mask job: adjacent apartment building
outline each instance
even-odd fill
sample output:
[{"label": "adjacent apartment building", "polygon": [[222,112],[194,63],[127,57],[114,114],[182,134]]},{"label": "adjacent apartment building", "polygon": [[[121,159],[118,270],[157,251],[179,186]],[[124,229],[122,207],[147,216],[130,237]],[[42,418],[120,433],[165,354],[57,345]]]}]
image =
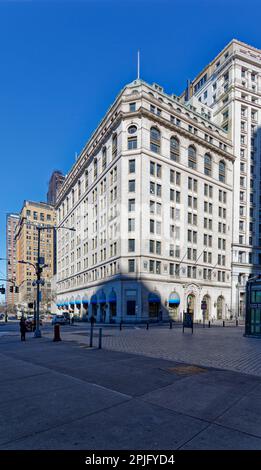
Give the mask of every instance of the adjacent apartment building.
[{"label": "adjacent apartment building", "polygon": [[57,208],[58,226],[76,228],[75,232],[57,228],[57,306],[87,316],[95,315],[97,320],[112,321],[157,319],[161,317],[179,319],[182,311],[189,309],[196,319],[202,319],[202,300],[206,305],[205,318],[225,318],[230,314],[231,302],[231,262],[233,223],[232,207],[233,203],[233,172],[234,156],[230,133],[213,119],[213,109],[197,100],[186,102],[174,95],[166,94],[161,86],[155,84],[151,85],[137,79],[122,90],[82,151],[67,177],[58,196]]},{"label": "adjacent apartment building", "polygon": [[[16,229],[16,255],[17,259],[16,268],[16,281],[19,288],[19,293],[18,304],[26,309],[29,302],[33,302],[36,298],[36,287],[32,285],[36,278],[34,265],[37,263],[37,255],[38,241],[37,236],[38,232],[36,226],[49,227],[40,231],[40,256],[44,258],[44,262],[49,266],[43,269],[42,277],[46,283],[41,288],[42,307],[46,309],[50,308],[52,296],[51,283],[51,279],[53,275],[54,260],[55,256],[54,249],[54,231],[52,227],[55,225],[56,216],[54,207],[52,205],[30,201],[24,201]],[[27,263],[19,263],[19,261],[24,261]]]},{"label": "adjacent apartment building", "polygon": [[64,182],[65,178],[65,177],[59,170],[55,170],[52,174],[50,179],[49,182],[47,196],[47,203],[53,205],[55,205],[57,200],[57,196]]},{"label": "adjacent apartment building", "polygon": [[208,106],[212,113],[212,120],[226,132],[233,145],[233,152],[235,157],[233,187],[232,253],[231,308],[233,313],[244,313],[245,295],[245,285],[248,277],[260,273],[261,265],[261,233],[260,212],[261,194],[260,190],[261,154],[260,134],[261,116],[261,51],[237,40],[232,40],[218,55],[192,82],[188,90],[183,94],[183,98],[187,103],[192,102],[196,98],[203,107]]},{"label": "adjacent apartment building", "polygon": [[[16,244],[15,239],[16,227],[19,221],[19,214],[8,213],[6,217],[6,261],[7,259],[6,268],[6,274],[8,280],[15,280],[16,276]],[[13,283],[7,283],[6,288],[6,301],[8,309],[12,308],[17,302],[17,295],[14,290],[10,293],[10,287],[13,286]]]}]

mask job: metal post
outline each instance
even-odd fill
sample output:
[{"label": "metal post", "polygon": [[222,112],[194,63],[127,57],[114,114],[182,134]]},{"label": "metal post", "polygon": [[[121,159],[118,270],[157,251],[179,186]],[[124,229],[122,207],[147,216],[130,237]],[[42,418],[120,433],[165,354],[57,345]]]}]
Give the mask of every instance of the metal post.
[{"label": "metal post", "polygon": [[209,329],[210,328],[211,324],[209,320],[208,325]]},{"label": "metal post", "polygon": [[147,322],[146,330],[147,329],[148,331],[149,327],[149,323]]},{"label": "metal post", "polygon": [[94,346],[93,345],[93,328],[94,330],[93,325],[91,325],[90,334],[90,347]]},{"label": "metal post", "polygon": [[236,319],[236,326],[238,326],[238,319]]},{"label": "metal post", "polygon": [[223,327],[225,327],[225,321],[223,321]]},{"label": "metal post", "polygon": [[40,325],[39,318],[40,296],[40,283],[41,277],[40,258],[40,227],[37,227],[38,235],[38,246],[37,263],[36,267],[37,283],[37,289],[36,308],[36,327],[34,335],[34,337],[41,337]]},{"label": "metal post", "polygon": [[171,319],[170,321],[170,329],[172,329],[172,323],[173,323]]},{"label": "metal post", "polygon": [[122,330],[122,322],[120,322],[120,330]]},{"label": "metal post", "polygon": [[99,349],[103,348],[102,347],[102,328],[99,328]]}]

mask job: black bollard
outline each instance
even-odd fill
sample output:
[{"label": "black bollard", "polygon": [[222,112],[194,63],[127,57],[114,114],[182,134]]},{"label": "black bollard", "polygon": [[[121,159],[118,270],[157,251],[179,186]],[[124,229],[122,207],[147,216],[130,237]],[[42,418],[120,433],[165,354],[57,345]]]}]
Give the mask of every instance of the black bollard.
[{"label": "black bollard", "polygon": [[59,341],[61,341],[60,332],[60,326],[61,325],[58,324],[54,325],[54,336],[53,340],[54,342]]},{"label": "black bollard", "polygon": [[103,348],[102,347],[102,328],[99,328],[99,349]]},{"label": "black bollard", "polygon": [[91,325],[90,332],[90,347],[94,346],[93,345],[93,329],[94,331],[93,325]]},{"label": "black bollard", "polygon": [[211,324],[209,320],[208,325],[209,329],[210,328]]},{"label": "black bollard", "polygon": [[122,322],[120,322],[120,330],[122,330]]},{"label": "black bollard", "polygon": [[147,329],[148,331],[149,327],[149,323],[147,322],[146,330]]},{"label": "black bollard", "polygon": [[236,320],[236,326],[238,326],[238,320]]},{"label": "black bollard", "polygon": [[173,323],[171,319],[170,321],[170,329],[172,329],[172,323]]},{"label": "black bollard", "polygon": [[223,327],[225,327],[225,321],[223,321]]}]

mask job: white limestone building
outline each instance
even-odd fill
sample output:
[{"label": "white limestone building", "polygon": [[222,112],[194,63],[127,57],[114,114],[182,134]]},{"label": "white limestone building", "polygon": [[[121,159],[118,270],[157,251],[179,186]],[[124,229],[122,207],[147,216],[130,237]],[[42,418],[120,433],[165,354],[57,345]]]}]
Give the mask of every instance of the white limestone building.
[{"label": "white limestone building", "polygon": [[136,80],[123,89],[82,151],[67,177],[59,194],[57,208],[58,226],[75,227],[75,232],[57,229],[57,306],[62,309],[66,308],[82,316],[96,315],[96,319],[108,322],[156,320],[161,317],[178,319],[184,310],[190,309],[197,321],[202,319],[201,301],[207,304],[206,319],[229,317],[231,305],[231,270],[233,165],[234,161],[232,145],[226,130],[213,122],[212,110],[207,104],[202,111],[202,104],[195,99],[187,104],[174,95],[165,94],[161,87],[155,84],[151,86],[140,80]]},{"label": "white limestone building", "polygon": [[231,309],[234,314],[244,315],[245,291],[245,285],[248,277],[260,273],[261,265],[261,234],[260,213],[260,159],[261,151],[260,142],[261,106],[261,51],[237,40],[232,40],[218,55],[192,82],[188,93],[183,95],[183,99],[189,95],[193,96],[192,100],[200,101],[200,105],[210,107],[212,111],[212,120],[226,131],[233,144],[233,152],[235,156],[233,191],[233,209],[232,252]]}]

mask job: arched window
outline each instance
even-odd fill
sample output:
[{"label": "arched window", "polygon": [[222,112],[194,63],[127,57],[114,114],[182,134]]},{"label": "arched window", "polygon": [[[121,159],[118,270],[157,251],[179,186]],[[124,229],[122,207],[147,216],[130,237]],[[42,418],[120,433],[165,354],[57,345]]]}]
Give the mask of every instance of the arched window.
[{"label": "arched window", "polygon": [[189,146],[188,149],[188,166],[191,168],[196,169],[197,167],[197,161],[196,150],[194,146]]},{"label": "arched window", "polygon": [[116,156],[117,152],[117,134],[114,134],[112,138],[112,158],[113,160]]},{"label": "arched window", "polygon": [[89,189],[88,188],[88,171],[86,168],[85,173],[85,190]]},{"label": "arched window", "polygon": [[94,161],[94,180],[97,176],[97,169],[98,163],[97,162],[97,158],[95,158]]},{"label": "arched window", "polygon": [[106,167],[107,163],[107,150],[105,146],[102,151],[102,169],[103,171]]},{"label": "arched window", "polygon": [[175,137],[171,137],[170,140],[170,159],[174,161],[179,162],[180,151],[180,147],[179,140]]},{"label": "arched window", "polygon": [[160,132],[156,127],[152,127],[150,130],[150,150],[156,153],[160,153]]},{"label": "arched window", "polygon": [[226,172],[225,162],[224,161],[220,161],[219,164],[219,181],[224,182],[225,182]]},{"label": "arched window", "polygon": [[204,171],[205,175],[210,176],[212,175],[212,159],[210,155],[209,154],[205,154],[204,159]]}]

